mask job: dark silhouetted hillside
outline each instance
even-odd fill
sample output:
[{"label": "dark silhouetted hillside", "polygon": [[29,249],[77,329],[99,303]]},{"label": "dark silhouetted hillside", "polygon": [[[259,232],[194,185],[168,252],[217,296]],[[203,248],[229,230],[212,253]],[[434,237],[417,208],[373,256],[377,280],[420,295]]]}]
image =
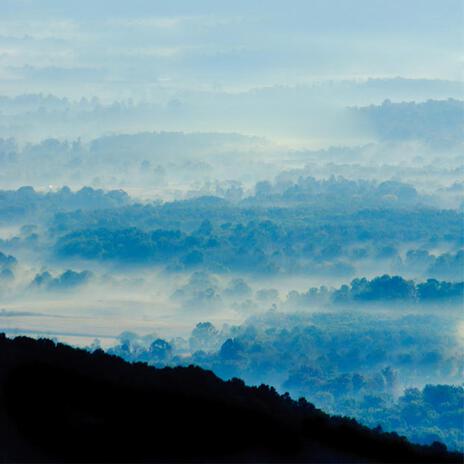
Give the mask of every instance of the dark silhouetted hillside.
[{"label": "dark silhouetted hillside", "polygon": [[110,356],[98,350],[93,353],[44,340],[35,340],[23,337],[11,340],[2,335],[0,339],[0,445],[2,462],[245,462],[430,462],[462,462],[462,455],[449,453],[443,445],[436,443],[430,447],[413,445],[395,434],[380,433],[359,425],[353,420],[329,416],[303,400],[293,401],[286,395],[281,396],[268,386],[248,387],[240,380],[222,381],[210,372],[196,367],[158,369],[142,364],[130,364],[115,356]]}]

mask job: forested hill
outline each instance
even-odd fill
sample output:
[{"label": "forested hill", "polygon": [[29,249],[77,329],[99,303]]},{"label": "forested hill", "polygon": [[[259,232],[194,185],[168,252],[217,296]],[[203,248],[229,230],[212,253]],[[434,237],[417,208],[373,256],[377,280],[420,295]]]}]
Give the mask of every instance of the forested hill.
[{"label": "forested hill", "polygon": [[303,400],[293,401],[286,395],[281,396],[268,386],[248,387],[240,380],[222,381],[212,373],[196,367],[156,369],[140,363],[132,364],[98,350],[91,353],[47,340],[37,340],[21,337],[12,340],[0,335],[0,446],[3,462],[265,462],[462,462],[462,454],[446,452],[444,445],[436,443],[430,447],[413,445],[397,435],[373,431],[352,420],[329,416]]}]

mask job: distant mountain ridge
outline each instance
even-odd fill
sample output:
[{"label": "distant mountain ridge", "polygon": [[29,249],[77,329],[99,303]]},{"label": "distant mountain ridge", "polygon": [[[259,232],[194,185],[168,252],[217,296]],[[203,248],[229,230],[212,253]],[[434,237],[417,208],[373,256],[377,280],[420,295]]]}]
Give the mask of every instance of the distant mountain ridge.
[{"label": "distant mountain ridge", "polygon": [[156,369],[141,363],[132,364],[98,350],[93,353],[45,340],[36,340],[24,337],[9,339],[2,334],[0,338],[0,445],[3,462],[329,462],[415,462],[419,463],[462,462],[463,456],[458,453],[449,453],[444,445],[437,443],[431,446],[414,445],[395,434],[387,434],[361,426],[355,420],[329,416],[302,399],[294,401],[287,395],[278,395],[270,386],[248,387],[238,378],[224,383],[212,373],[196,367]]}]

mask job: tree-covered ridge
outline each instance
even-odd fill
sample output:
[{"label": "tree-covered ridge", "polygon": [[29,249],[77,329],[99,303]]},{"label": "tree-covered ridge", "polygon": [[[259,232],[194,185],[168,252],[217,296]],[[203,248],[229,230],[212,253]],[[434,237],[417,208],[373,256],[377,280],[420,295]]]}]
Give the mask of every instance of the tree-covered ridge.
[{"label": "tree-covered ridge", "polygon": [[437,146],[446,147],[464,142],[464,101],[453,99],[446,100],[429,100],[421,103],[407,102],[393,103],[389,100],[385,100],[382,105],[372,105],[365,107],[353,108],[352,111],[363,119],[368,126],[383,140],[412,139],[422,139]]},{"label": "tree-covered ridge", "polygon": [[[298,312],[284,313],[273,309],[262,315],[252,317],[244,324],[219,328],[209,322],[198,323],[187,339],[181,337],[171,338],[154,335],[139,336],[130,332],[122,333],[117,344],[108,351],[132,362],[140,361],[159,366],[170,366],[195,364],[212,371],[224,379],[239,377],[252,384],[264,382],[274,386],[281,392],[289,391],[295,397],[303,396],[325,411],[351,417],[371,426],[381,425],[385,430],[397,431],[418,443],[429,444],[436,440],[444,442],[452,449],[464,450],[464,446],[461,424],[464,418],[463,389],[462,347],[455,333],[459,328],[459,318],[446,319],[439,313],[402,315],[401,311],[395,316],[388,312],[355,309],[350,311],[314,312],[315,302]],[[423,384],[429,387],[410,390],[410,386]],[[219,305],[217,294],[213,304]],[[447,306],[442,302],[444,313]]]},{"label": "tree-covered ridge", "polygon": [[155,369],[144,364],[129,364],[117,357],[106,355],[100,350],[90,353],[46,340],[37,341],[23,337],[11,340],[1,336],[0,341],[0,383],[3,414],[0,421],[2,449],[7,461],[88,462],[198,462],[283,462],[317,461],[321,462],[460,462],[462,455],[448,452],[442,444],[436,443],[432,446],[413,445],[394,433],[381,433],[361,426],[351,419],[328,416],[303,399],[296,402],[287,395],[280,396],[268,386],[248,387],[239,379],[223,382],[211,373],[194,367]]}]

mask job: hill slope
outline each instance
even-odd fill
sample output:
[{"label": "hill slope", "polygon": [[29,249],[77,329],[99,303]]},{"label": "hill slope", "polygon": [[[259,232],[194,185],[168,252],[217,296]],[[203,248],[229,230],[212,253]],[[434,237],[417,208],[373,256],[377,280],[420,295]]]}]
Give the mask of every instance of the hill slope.
[{"label": "hill slope", "polygon": [[330,417],[303,400],[296,402],[266,386],[246,387],[240,379],[224,382],[211,373],[196,367],[155,369],[142,364],[130,364],[100,351],[90,353],[46,340],[37,340],[21,337],[11,340],[0,334],[0,448],[4,462],[183,462],[187,461],[234,462],[462,462],[462,455],[449,453],[440,443],[431,447],[415,446],[394,434],[379,433],[358,425],[354,420]]}]

